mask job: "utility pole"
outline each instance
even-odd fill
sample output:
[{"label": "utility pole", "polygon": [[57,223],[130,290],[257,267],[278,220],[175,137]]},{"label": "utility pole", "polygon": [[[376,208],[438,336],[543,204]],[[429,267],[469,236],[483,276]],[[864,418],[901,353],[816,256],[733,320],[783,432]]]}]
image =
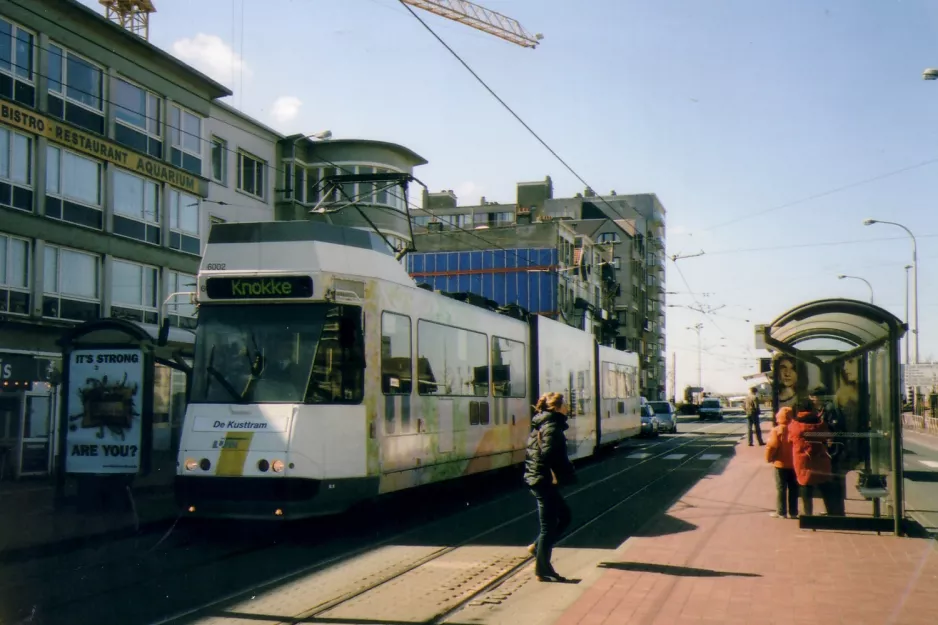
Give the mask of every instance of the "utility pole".
[{"label": "utility pole", "polygon": [[703,326],[702,322],[687,328],[696,332],[698,341],[698,350],[697,348],[698,356],[697,360],[698,376],[698,388],[703,388],[702,381],[702,356],[701,333]]},{"label": "utility pole", "polygon": [[676,351],[672,353],[671,380],[671,387],[670,400],[676,402],[676,374],[677,372],[676,367]]}]

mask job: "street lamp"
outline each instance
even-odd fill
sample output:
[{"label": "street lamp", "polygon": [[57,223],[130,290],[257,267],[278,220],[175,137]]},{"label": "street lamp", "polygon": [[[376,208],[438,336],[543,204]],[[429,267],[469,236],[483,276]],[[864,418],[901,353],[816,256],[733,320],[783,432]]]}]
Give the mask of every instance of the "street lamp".
[{"label": "street lamp", "polygon": [[938,69],[934,68],[928,68],[923,71],[923,80],[934,80],[938,79]]},{"label": "street lamp", "polygon": [[[913,233],[904,225],[894,222],[871,219],[867,219],[862,222],[866,226],[872,225],[876,223],[896,226],[904,230],[910,237],[912,241],[912,326],[911,330],[914,335],[912,362],[918,365],[919,361],[919,340],[918,307],[917,276],[917,242]],[[926,70],[935,72],[935,77],[938,78],[938,70]]]},{"label": "street lamp", "polygon": [[837,276],[839,280],[847,279],[853,279],[862,281],[866,284],[870,291],[870,303],[873,304],[874,302],[874,297],[873,288],[869,281],[861,277],[857,276],[847,275],[842,274]]}]

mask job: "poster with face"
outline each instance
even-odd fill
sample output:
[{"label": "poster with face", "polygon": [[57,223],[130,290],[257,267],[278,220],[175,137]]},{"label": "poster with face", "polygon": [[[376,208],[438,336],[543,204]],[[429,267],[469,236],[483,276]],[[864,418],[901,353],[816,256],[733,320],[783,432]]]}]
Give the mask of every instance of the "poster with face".
[{"label": "poster with face", "polygon": [[81,349],[73,351],[70,357],[69,382],[69,395],[66,400],[67,408],[65,467],[67,473],[136,473],[140,470],[144,365],[144,355],[141,349]]},{"label": "poster with face", "polygon": [[773,397],[777,406],[776,410],[786,407],[795,408],[801,400],[807,399],[809,390],[822,382],[821,372],[816,365],[784,354],[777,354],[773,359],[772,365]]}]

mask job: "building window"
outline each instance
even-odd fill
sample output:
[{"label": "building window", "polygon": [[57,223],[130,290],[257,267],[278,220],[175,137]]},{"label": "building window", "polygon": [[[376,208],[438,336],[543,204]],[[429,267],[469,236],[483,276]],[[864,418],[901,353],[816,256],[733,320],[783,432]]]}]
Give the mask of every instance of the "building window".
[{"label": "building window", "polygon": [[488,342],[485,334],[423,320],[418,320],[418,393],[423,394],[462,396],[488,396],[489,392]]},{"label": "building window", "polygon": [[212,170],[211,174],[213,180],[223,185],[227,185],[227,160],[228,152],[227,143],[223,140],[213,136],[211,144],[211,162]]},{"label": "building window", "polygon": [[[410,395],[412,391],[412,337],[411,320],[408,316],[387,312],[382,312],[382,319],[381,358],[382,392],[389,395]],[[393,420],[389,426],[393,432]]]},{"label": "building window", "polygon": [[65,248],[46,245],[44,249],[43,288],[43,316],[47,317],[80,321],[86,321],[100,317],[100,264],[98,256]]},{"label": "building window", "polygon": [[621,243],[621,239],[618,233],[603,233],[598,236],[596,243],[601,244],[605,244],[612,243],[614,244]]},{"label": "building window", "polygon": [[[183,296],[177,296],[169,302],[168,310],[170,325],[186,329],[196,329],[196,306]],[[197,291],[197,277],[193,275],[170,271],[168,279],[168,293],[191,293]]]},{"label": "building window", "polygon": [[0,95],[30,106],[35,106],[35,91],[33,71],[34,67],[34,34],[3,18],[0,18]]},{"label": "building window", "polygon": [[615,270],[619,270],[621,267],[621,257],[614,257],[611,264]]},{"label": "building window", "polygon": [[527,390],[525,350],[525,343],[493,336],[491,340],[492,389],[494,397],[524,397]]},{"label": "building window", "polygon": [[57,147],[48,146],[47,150],[46,173],[46,193],[45,208],[46,216],[84,226],[98,229],[102,229],[102,166],[100,162]]},{"label": "building window", "polygon": [[170,109],[171,159],[172,164],[198,176],[202,175],[202,142],[201,126],[202,118],[191,112],[173,104]]},{"label": "building window", "polygon": [[237,189],[261,199],[264,199],[264,188],[266,164],[262,161],[245,153],[238,152],[238,172]]},{"label": "building window", "polygon": [[198,197],[184,193],[175,189],[170,189],[169,194],[170,226],[170,248],[184,252],[197,255],[201,253],[200,229],[200,201]]},{"label": "building window", "polygon": [[111,317],[150,324],[157,324],[158,295],[159,291],[158,270],[154,267],[142,265],[122,260],[115,259],[112,264],[111,291],[112,302],[111,311]]},{"label": "building window", "polygon": [[306,168],[298,164],[295,168],[295,173],[293,185],[294,196],[294,200],[301,203],[306,203]]},{"label": "building window", "polygon": [[30,245],[28,240],[0,234],[0,312],[24,315],[28,315],[30,311],[30,296],[29,292],[30,278],[29,271]]},{"label": "building window", "polygon": [[418,227],[422,227],[425,228],[430,222],[430,216],[426,215],[420,215],[412,217],[413,224]]},{"label": "building window", "polygon": [[118,142],[161,160],[163,154],[162,131],[162,102],[159,96],[122,79],[115,79],[114,86],[113,101],[117,123],[115,127],[115,137]]},{"label": "building window", "polygon": [[105,117],[103,111],[103,70],[58,45],[50,44],[48,48],[49,55],[48,84],[49,95],[48,106],[49,113],[81,127],[99,134],[104,134]]},{"label": "building window", "polygon": [[29,212],[33,211],[32,171],[33,159],[33,141],[31,137],[0,127],[0,205],[8,206]]},{"label": "building window", "polygon": [[122,170],[114,169],[114,218],[113,233],[160,246],[161,241],[159,185],[149,180],[131,174]]}]

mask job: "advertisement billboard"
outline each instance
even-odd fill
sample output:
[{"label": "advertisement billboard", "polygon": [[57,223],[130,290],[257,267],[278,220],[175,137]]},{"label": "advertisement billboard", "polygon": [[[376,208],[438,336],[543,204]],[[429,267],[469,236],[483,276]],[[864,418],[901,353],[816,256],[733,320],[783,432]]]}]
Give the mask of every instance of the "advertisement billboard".
[{"label": "advertisement billboard", "polygon": [[65,469],[67,473],[112,474],[117,473],[136,473],[140,472],[143,440],[142,414],[145,361],[143,350],[137,348],[123,349],[98,348],[94,349],[77,349],[70,353],[69,376],[71,381],[67,400],[67,430],[65,434]]}]

